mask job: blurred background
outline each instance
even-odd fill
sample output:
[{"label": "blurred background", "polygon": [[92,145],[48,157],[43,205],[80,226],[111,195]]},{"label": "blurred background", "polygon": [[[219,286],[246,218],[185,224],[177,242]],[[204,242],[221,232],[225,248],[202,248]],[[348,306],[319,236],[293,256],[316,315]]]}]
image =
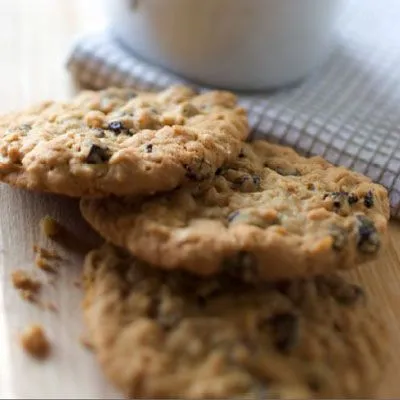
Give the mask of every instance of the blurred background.
[{"label": "blurred background", "polygon": [[88,31],[100,29],[105,22],[104,13],[99,1],[92,0],[0,0],[0,45],[2,52],[0,59],[0,74],[1,90],[4,95],[1,101],[1,107],[3,111],[19,108],[24,105],[29,105],[34,101],[52,98],[67,98],[73,89],[70,77],[64,66],[66,62],[67,55],[74,41],[78,35]]}]

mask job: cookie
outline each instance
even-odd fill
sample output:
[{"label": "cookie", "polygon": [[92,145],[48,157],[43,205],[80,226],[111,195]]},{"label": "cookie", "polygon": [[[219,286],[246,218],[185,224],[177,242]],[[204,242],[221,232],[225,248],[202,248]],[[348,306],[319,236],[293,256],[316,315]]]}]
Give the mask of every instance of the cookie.
[{"label": "cookie", "polygon": [[198,274],[209,275],[225,269],[248,279],[277,279],[326,273],[339,269],[347,269],[376,257],[384,241],[389,213],[389,204],[386,190],[363,176],[342,167],[335,167],[319,157],[305,158],[297,154],[293,150],[263,141],[259,141],[245,145],[237,160],[218,170],[213,182],[145,199],[136,198],[81,200],[81,211],[89,223],[105,238],[115,244],[128,249],[135,255],[149,263],[168,269],[182,268]]},{"label": "cookie", "polygon": [[373,395],[386,362],[388,343],[385,329],[382,323],[374,314],[361,288],[334,276],[255,284],[245,282],[224,274],[208,277],[199,277],[184,271],[164,271],[137,260],[122,250],[106,245],[86,256],[84,271],[84,286],[85,290],[84,313],[91,343],[106,375],[128,398],[178,398],[195,399],[216,398],[220,399],[313,398],[351,398]]},{"label": "cookie", "polygon": [[44,102],[24,112],[11,114],[0,118],[0,180],[19,187],[73,196],[92,196],[149,194],[172,189],[187,182],[198,182],[211,177],[219,166],[239,153],[242,141],[247,137],[248,131],[247,119],[244,110],[236,106],[236,97],[229,92],[215,91],[198,95],[186,86],[175,86],[159,93],[137,93],[131,89],[119,89],[113,88],[97,92],[85,91],[69,102]]}]

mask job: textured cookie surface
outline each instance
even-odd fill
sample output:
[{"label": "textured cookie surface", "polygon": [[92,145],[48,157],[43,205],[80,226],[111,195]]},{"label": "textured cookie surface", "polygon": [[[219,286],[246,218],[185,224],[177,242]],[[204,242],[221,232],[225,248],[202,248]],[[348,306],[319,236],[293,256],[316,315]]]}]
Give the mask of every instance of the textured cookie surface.
[{"label": "textured cookie surface", "polygon": [[386,362],[388,343],[384,326],[374,315],[362,289],[334,276],[267,283],[256,285],[237,280],[222,274],[211,277],[197,277],[183,271],[164,271],[135,260],[121,250],[106,245],[90,253],[85,260],[84,275],[85,296],[84,311],[91,340],[98,358],[108,378],[130,398],[188,398],[192,399],[215,398],[258,398],[349,398],[373,395]]},{"label": "textured cookie surface", "polygon": [[119,89],[113,88],[98,92],[85,91],[68,103],[45,102],[24,112],[7,115],[0,119],[0,180],[16,186],[74,196],[94,196],[138,194],[148,194],[158,191],[169,190],[188,181],[200,181],[212,176],[220,165],[238,154],[241,144],[248,134],[247,120],[244,110],[236,106],[236,97],[228,92],[209,92],[197,96],[189,87],[176,86],[159,93],[136,93],[130,89]]},{"label": "textured cookie surface", "polygon": [[291,149],[260,141],[245,145],[237,160],[225,167],[219,169],[213,181],[190,189],[184,188],[148,199],[118,199],[82,200],[81,209],[84,216],[101,235],[115,244],[128,249],[135,255],[148,262],[168,269],[181,268],[203,275],[215,273],[221,270],[229,270],[248,279],[273,279],[298,276],[309,276],[352,267],[377,256],[385,237],[389,208],[386,190],[363,176],[341,167],[335,167],[318,157],[306,159],[300,156]]}]

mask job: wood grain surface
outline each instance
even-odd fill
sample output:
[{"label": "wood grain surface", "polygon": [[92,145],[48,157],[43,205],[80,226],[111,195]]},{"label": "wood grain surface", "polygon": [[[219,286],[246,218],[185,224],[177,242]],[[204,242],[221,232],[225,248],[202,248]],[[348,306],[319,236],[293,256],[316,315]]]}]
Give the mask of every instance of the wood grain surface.
[{"label": "wood grain surface", "polygon": [[[80,273],[82,258],[86,251],[98,243],[98,239],[80,217],[77,201],[60,197],[30,193],[0,185],[1,224],[0,229],[0,398],[118,398],[118,394],[105,382],[92,354],[80,344],[80,336],[83,332],[80,309],[81,291],[75,282]],[[1,50],[0,75],[0,111],[4,112],[25,106],[37,100],[67,98],[75,91],[64,66],[67,53],[75,36],[84,30],[102,26],[101,2],[92,0],[0,0],[0,46]],[[385,380],[381,386],[380,397],[400,398],[400,223],[391,222],[389,243],[380,260],[353,272],[351,277],[363,285],[374,302],[378,303],[392,333],[391,346],[393,359],[388,364]],[[58,311],[48,311],[22,300],[10,282],[10,273],[18,268],[34,271],[45,284],[40,297],[44,304],[51,301],[57,306]],[[28,325],[35,322],[43,324],[52,344],[51,358],[44,362],[33,360],[22,351],[18,341],[19,332]],[[63,258],[58,268],[59,272],[53,276],[43,273],[34,267],[33,243],[57,250]],[[54,215],[67,229],[62,244],[51,242],[40,233],[39,219],[46,214]]]}]

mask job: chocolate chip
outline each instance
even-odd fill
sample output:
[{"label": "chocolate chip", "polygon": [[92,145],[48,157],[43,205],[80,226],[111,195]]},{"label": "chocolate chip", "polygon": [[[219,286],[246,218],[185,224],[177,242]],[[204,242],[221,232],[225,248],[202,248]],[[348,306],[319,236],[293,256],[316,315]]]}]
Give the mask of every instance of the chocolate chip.
[{"label": "chocolate chip", "polygon": [[186,170],[187,171],[185,175],[186,175],[187,178],[191,180],[196,181],[198,180],[196,173],[193,170],[191,166],[185,165],[184,167]]},{"label": "chocolate chip", "polygon": [[146,152],[148,153],[152,153],[153,149],[153,144],[147,144],[146,147]]},{"label": "chocolate chip", "polygon": [[86,158],[86,162],[89,164],[101,164],[105,163],[110,159],[112,154],[108,148],[104,148],[97,145],[93,144],[90,149],[88,154]]},{"label": "chocolate chip", "polygon": [[332,203],[334,207],[335,208],[340,209],[345,203],[348,198],[348,193],[346,192],[334,192],[331,194],[332,198]]},{"label": "chocolate chip", "polygon": [[286,353],[293,349],[296,345],[298,341],[299,335],[299,321],[297,316],[290,312],[282,312],[274,315],[267,319],[268,320],[260,322],[259,328],[263,330],[267,329],[271,335],[271,337],[275,347],[278,351]]},{"label": "chocolate chip", "polygon": [[339,287],[337,292],[334,295],[335,299],[340,303],[347,306],[355,304],[356,302],[365,297],[364,291],[358,286],[356,285],[350,285],[343,287]]},{"label": "chocolate chip", "polygon": [[314,191],[315,189],[315,185],[312,183],[308,183],[307,185],[307,189],[311,191]]},{"label": "chocolate chip", "polygon": [[363,215],[357,215],[357,246],[359,250],[365,253],[374,253],[378,251],[380,247],[380,239],[379,234],[372,220],[367,217]]},{"label": "chocolate chip", "polygon": [[220,167],[216,169],[218,170],[215,171],[215,175],[217,175],[217,176],[221,174],[223,172],[223,168]]},{"label": "chocolate chip", "polygon": [[358,202],[358,196],[352,193],[350,193],[348,197],[348,201],[349,205],[352,205]]},{"label": "chocolate chip", "polygon": [[349,193],[347,192],[330,192],[332,193],[327,193],[323,195],[323,200],[327,199],[329,197],[331,198],[334,211],[338,212],[341,209],[348,203],[350,203],[349,198]]},{"label": "chocolate chip", "polygon": [[258,281],[259,277],[256,259],[254,255],[248,252],[244,251],[240,251],[235,255],[224,260],[223,266],[223,270],[229,275],[233,278],[236,279],[247,282],[253,282]]},{"label": "chocolate chip", "polygon": [[244,151],[242,148],[238,156],[240,158],[244,158],[245,156]]},{"label": "chocolate chip", "polygon": [[343,228],[337,225],[332,225],[330,228],[330,235],[332,236],[333,240],[332,248],[335,250],[339,251],[343,249],[347,243],[348,237],[347,231]]},{"label": "chocolate chip", "polygon": [[368,191],[364,198],[364,203],[365,207],[369,208],[373,207],[374,203],[374,200],[372,190]]},{"label": "chocolate chip", "polygon": [[113,121],[108,124],[108,129],[115,133],[117,135],[121,134],[124,129],[124,126],[122,122],[120,121]]},{"label": "chocolate chip", "polygon": [[209,163],[203,159],[199,159],[194,165],[189,165],[185,164],[183,165],[186,170],[186,176],[189,180],[199,182],[204,180],[208,178],[212,175],[212,171],[213,172]]},{"label": "chocolate chip", "polygon": [[260,185],[261,180],[259,176],[254,174],[252,176],[253,182],[258,188]]},{"label": "chocolate chip", "polygon": [[240,211],[234,211],[230,213],[227,218],[227,221],[230,223],[235,220],[236,217],[240,215]]},{"label": "chocolate chip", "polygon": [[192,167],[188,165],[186,165],[184,166],[187,172],[185,174],[188,179],[193,181],[197,181],[201,180],[196,173]]}]

